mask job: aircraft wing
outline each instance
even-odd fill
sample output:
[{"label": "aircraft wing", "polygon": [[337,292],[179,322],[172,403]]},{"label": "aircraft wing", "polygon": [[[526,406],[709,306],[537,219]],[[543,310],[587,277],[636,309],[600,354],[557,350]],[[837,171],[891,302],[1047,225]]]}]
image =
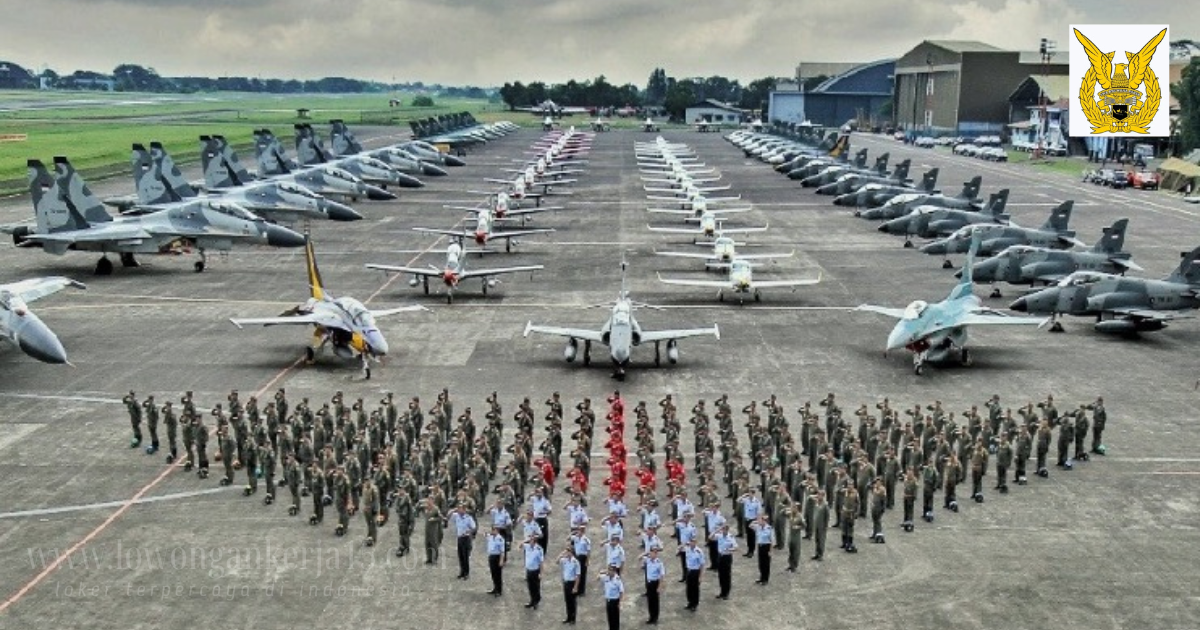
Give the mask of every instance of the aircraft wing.
[{"label": "aircraft wing", "polygon": [[513,217],[517,217],[550,211],[566,210],[564,206],[536,206],[531,208],[511,208],[505,212],[505,219]]},{"label": "aircraft wing", "polygon": [[1193,316],[1191,310],[1179,310],[1175,311],[1167,310],[1153,310],[1141,308],[1129,307],[1108,310],[1109,312],[1136,319],[1149,320],[1166,321],[1184,318],[1189,318]]},{"label": "aircraft wing", "polygon": [[1025,317],[1011,315],[1002,311],[986,308],[982,308],[966,314],[959,322],[951,322],[956,325],[1035,325],[1040,326],[1049,322],[1049,318]]},{"label": "aircraft wing", "polygon": [[470,232],[461,230],[431,228],[419,227],[413,227],[412,230],[423,233],[429,233],[457,237],[465,239],[473,239],[475,236],[474,232]]},{"label": "aircraft wing", "polygon": [[554,232],[554,228],[538,228],[536,229],[514,230],[508,230],[501,232],[494,232],[488,235],[488,240],[497,239],[508,239],[516,237],[538,234]]},{"label": "aircraft wing", "polygon": [[364,266],[369,269],[379,270],[387,272],[400,273],[405,273],[419,276],[438,277],[442,276],[443,271],[430,267],[421,268],[417,267],[397,266],[381,264],[365,264]]},{"label": "aircraft wing", "polygon": [[721,335],[716,324],[710,328],[683,329],[652,331],[642,331],[641,339],[641,343],[678,339],[701,336],[712,336],[719,340]]},{"label": "aircraft wing", "polygon": [[754,254],[739,254],[735,257],[742,259],[749,260],[759,260],[781,258],[789,258],[794,256],[795,250],[792,250],[787,253],[776,253]]},{"label": "aircraft wing", "polygon": [[524,266],[517,266],[486,269],[470,269],[459,275],[460,279],[485,277],[529,271],[531,272],[544,269],[544,265],[526,265]]},{"label": "aircraft wing", "polygon": [[603,343],[600,331],[584,329],[568,328],[548,326],[534,326],[532,322],[528,322],[523,335],[526,337],[532,332],[557,336],[566,337],[599,343]]},{"label": "aircraft wing", "polygon": [[409,306],[399,307],[388,309],[376,310],[372,310],[371,313],[375,318],[380,318],[402,313],[420,311],[427,311],[428,309],[422,305],[411,305]]},{"label": "aircraft wing", "polygon": [[896,319],[901,319],[904,315],[904,309],[895,308],[866,304],[862,304],[855,308],[856,311],[864,311],[877,313]]},{"label": "aircraft wing", "polygon": [[647,224],[647,228],[651,231],[661,233],[684,234],[697,236],[701,236],[703,235],[702,231],[695,228],[660,227],[658,227]]},{"label": "aircraft wing", "polygon": [[707,260],[712,260],[716,257],[709,253],[674,252],[672,251],[661,252],[656,250],[654,253],[659,256]]},{"label": "aircraft wing", "polygon": [[752,281],[752,288],[756,289],[763,288],[782,288],[814,285],[820,283],[821,279],[821,273],[816,278],[785,280]]},{"label": "aircraft wing", "polygon": [[43,277],[45,278],[29,279],[6,285],[0,285],[0,291],[6,291],[17,296],[27,304],[55,293],[67,287],[86,289],[84,284],[65,277]]},{"label": "aircraft wing", "polygon": [[138,242],[153,238],[153,235],[138,225],[117,225],[113,226],[103,225],[85,229],[43,234],[29,234],[26,238],[25,243],[40,242],[54,242],[67,244],[78,243],[92,243],[110,241]]},{"label": "aircraft wing", "polygon": [[647,211],[653,213],[678,215],[687,216],[695,216],[695,210],[681,209],[659,208],[647,208]]},{"label": "aircraft wing", "polygon": [[346,329],[345,323],[342,319],[327,311],[315,311],[311,312],[263,318],[230,318],[230,322],[239,328],[243,328],[247,325],[261,325],[265,326],[284,325],[315,325],[325,328]]},{"label": "aircraft wing", "polygon": [[727,280],[694,280],[686,279],[664,278],[659,273],[658,278],[660,282],[667,284],[682,286],[690,286],[712,288],[723,289],[727,289],[731,287],[731,282]]},{"label": "aircraft wing", "polygon": [[746,233],[763,232],[769,229],[769,225],[763,225],[765,226],[753,227],[727,228],[721,228],[720,231],[723,234],[731,234]]}]

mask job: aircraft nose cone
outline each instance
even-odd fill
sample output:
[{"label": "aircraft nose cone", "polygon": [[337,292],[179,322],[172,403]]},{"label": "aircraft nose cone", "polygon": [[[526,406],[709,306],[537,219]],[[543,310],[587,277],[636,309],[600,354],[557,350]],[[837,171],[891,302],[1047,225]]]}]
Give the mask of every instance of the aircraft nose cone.
[{"label": "aircraft nose cone", "polygon": [[352,208],[344,204],[330,200],[324,200],[321,204],[321,208],[330,220],[337,221],[351,221],[360,220],[364,217]]},{"label": "aircraft nose cone", "polygon": [[369,330],[364,333],[364,337],[371,350],[371,352],[377,356],[386,356],[389,350],[388,343],[379,330]]},{"label": "aircraft nose cone", "polygon": [[834,197],[833,203],[840,206],[845,205],[854,205],[853,194],[844,194]]},{"label": "aircraft nose cone", "polygon": [[376,186],[366,185],[365,188],[365,192],[368,199],[376,201],[384,201],[398,199],[395,194]]},{"label": "aircraft nose cone", "polygon": [[[995,279],[995,273],[999,265],[990,260],[974,264],[972,271],[972,276],[974,280],[981,281],[991,281]],[[961,271],[960,271],[957,277],[961,277]]]},{"label": "aircraft nose cone", "polygon": [[947,247],[944,241],[935,241],[925,245],[920,248],[920,251],[927,254],[936,255],[943,255],[947,253]]},{"label": "aircraft nose cone", "polygon": [[265,231],[268,245],[272,247],[301,247],[305,245],[306,241],[305,236],[285,227],[273,224],[265,224]]},{"label": "aircraft nose cone", "polygon": [[907,344],[907,336],[902,328],[896,326],[889,334],[886,347],[887,351],[896,350],[905,347]]},{"label": "aircraft nose cone", "polygon": [[1024,313],[1029,311],[1029,303],[1026,297],[1021,297],[1014,301],[1009,305],[1009,309],[1018,312]]},{"label": "aircraft nose cone", "polygon": [[422,161],[420,166],[424,175],[436,177],[446,176],[449,173],[444,169],[432,163]]},{"label": "aircraft nose cone", "polygon": [[457,156],[449,154],[442,154],[442,160],[446,166],[457,167],[465,166],[466,162]]},{"label": "aircraft nose cone", "polygon": [[425,183],[413,176],[403,173],[396,173],[396,185],[407,188],[419,188],[424,187]]},{"label": "aircraft nose cone", "polygon": [[49,328],[39,320],[27,320],[20,331],[17,339],[19,348],[30,357],[46,363],[55,364],[65,364],[67,360],[67,354],[60,341]]},{"label": "aircraft nose cone", "polygon": [[907,218],[897,219],[884,222],[877,227],[878,231],[893,234],[904,234],[907,230]]}]

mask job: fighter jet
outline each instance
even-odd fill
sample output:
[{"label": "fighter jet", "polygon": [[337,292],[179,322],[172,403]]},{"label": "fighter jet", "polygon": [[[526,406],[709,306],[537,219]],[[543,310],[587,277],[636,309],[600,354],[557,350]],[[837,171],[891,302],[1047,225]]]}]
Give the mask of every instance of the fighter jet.
[{"label": "fighter jet", "polygon": [[[132,199],[121,197],[104,199],[104,203],[117,208],[123,213],[140,214],[166,208],[174,204],[200,198],[212,198],[237,204],[272,222],[290,224],[303,220],[320,220],[349,221],[362,219],[361,215],[348,206],[326,199],[299,185],[285,181],[260,181],[230,188],[218,188],[202,194],[189,184],[161,143],[152,142],[149,150],[139,143],[132,144],[133,175],[136,191]],[[214,156],[205,155],[206,165]]]},{"label": "fighter jet", "polygon": [[[285,155],[282,146],[269,130],[261,129],[254,132],[256,161],[258,166],[258,179],[293,182],[323,196],[337,195],[355,201],[362,197],[372,200],[395,200],[396,195],[377,186],[372,185],[346,170],[336,166],[323,164],[315,166],[302,167]],[[236,183],[244,183],[252,178],[240,164],[224,139],[213,135],[212,139],[223,147],[221,166],[226,169],[226,174]],[[206,183],[210,179],[206,169]]]},{"label": "fighter jet", "polygon": [[369,183],[380,186],[385,189],[389,186],[395,186],[407,188],[420,188],[426,184],[415,177],[398,171],[385,162],[368,155],[360,154],[343,157],[338,157],[326,148],[310,123],[299,123],[294,125],[295,133],[295,149],[299,163],[304,166],[328,165],[342,168]]},{"label": "fighter jet", "polygon": [[51,254],[62,255],[69,250],[102,252],[95,274],[110,275],[114,265],[107,257],[107,253],[118,253],[123,267],[137,267],[136,254],[178,254],[193,248],[198,249],[201,259],[194,264],[197,272],[204,271],[208,250],[229,251],[235,243],[265,244],[274,247],[300,247],[306,242],[303,236],[284,227],[267,222],[234,203],[213,199],[201,199],[173,205],[169,208],[139,216],[112,218],[65,157],[55,157],[55,175],[51,175],[38,159],[28,160],[28,174],[37,226],[6,226],[0,229],[12,235],[15,245],[29,247],[40,247]]},{"label": "fighter jet", "polygon": [[68,363],[66,351],[55,333],[27,306],[32,302],[55,293],[66,287],[87,288],[82,284],[66,277],[44,277],[0,285],[0,338],[9,341],[29,356],[45,363],[58,364]]},{"label": "fighter jet", "polygon": [[984,306],[972,291],[972,267],[979,241],[975,239],[963,269],[963,277],[944,301],[932,303],[918,300],[901,309],[865,304],[858,306],[856,310],[880,313],[899,320],[887,338],[885,352],[903,348],[913,353],[913,370],[918,375],[922,374],[926,361],[941,362],[956,359],[963,365],[970,365],[971,357],[967,344],[969,327],[979,325],[1043,325],[1048,322],[1047,318],[1016,317]]},{"label": "fighter jet", "polygon": [[964,183],[961,192],[955,196],[914,192],[897,195],[879,207],[867,209],[855,215],[868,220],[889,220],[904,216],[920,206],[930,206],[946,208],[965,209],[979,208],[981,203],[978,197],[981,181],[981,177],[977,176]]},{"label": "fighter jet", "polygon": [[978,211],[932,206],[919,206],[905,216],[882,223],[877,227],[880,232],[905,236],[905,247],[913,247],[911,237],[934,238],[948,235],[967,225],[992,223],[1008,225],[1010,216],[1004,213],[1009,190],[1003,189],[992,194],[984,208]]},{"label": "fighter jet", "polygon": [[816,173],[802,179],[800,184],[804,187],[817,187],[819,192],[820,187],[836,182],[845,174],[858,174],[879,177],[884,177],[888,175],[887,166],[891,154],[885,153],[876,159],[875,163],[871,168],[853,166],[840,164],[827,166]]},{"label": "fighter jet", "polygon": [[[934,168],[926,172],[920,183],[914,186],[908,184],[902,185],[893,185],[878,183],[867,183],[854,191],[836,196],[833,201],[835,205],[848,206],[859,208],[872,208],[880,206],[898,195],[912,193],[936,194],[936,183],[940,169]],[[859,216],[862,210],[856,210],[854,215]]]},{"label": "fighter jet", "polygon": [[421,159],[418,155],[396,146],[389,146],[366,151],[342,119],[330,120],[330,147],[334,156],[343,157],[363,155],[383,161],[399,172],[411,175],[422,175],[439,177],[447,175],[447,171],[433,161]]},{"label": "fighter jet", "polygon": [[311,344],[305,347],[305,359],[310,365],[314,362],[318,353],[323,351],[327,344],[332,344],[334,353],[342,359],[351,359],[357,354],[361,361],[364,377],[369,380],[371,376],[371,361],[379,362],[389,351],[388,343],[376,323],[376,319],[400,313],[429,310],[419,305],[372,311],[361,302],[351,297],[332,298],[326,292],[315,258],[313,242],[310,238],[306,244],[306,267],[311,297],[305,302],[274,317],[256,318],[232,318],[228,320],[240,329],[247,325],[311,325],[314,330]]},{"label": "fighter jet", "polygon": [[554,228],[539,228],[515,230],[496,231],[496,220],[490,212],[481,212],[477,216],[474,230],[428,228],[422,227],[413,227],[413,231],[443,235],[449,236],[465,240],[473,240],[477,245],[484,246],[492,240],[505,240],[505,252],[511,252],[514,238],[535,234],[555,232]]},{"label": "fighter jet", "polygon": [[[1073,200],[1067,200],[1052,209],[1049,218],[1040,228],[1025,228],[1011,222],[1005,225],[995,224],[971,224],[958,229],[946,238],[934,241],[921,247],[920,251],[928,254],[945,256],[968,251],[973,238],[977,235],[981,241],[977,254],[981,256],[991,256],[1008,247],[1015,245],[1024,245],[1052,249],[1067,249],[1076,245],[1085,246],[1082,242],[1075,238],[1075,232],[1068,228],[1073,206]],[[949,269],[951,265],[947,258],[942,266]]]},{"label": "fighter jet", "polygon": [[654,308],[646,305],[633,302],[626,287],[626,276],[627,264],[623,261],[621,267],[622,274],[621,291],[616,301],[603,306],[611,307],[609,320],[598,330],[544,326],[538,326],[528,322],[523,334],[526,338],[532,332],[569,338],[563,355],[567,362],[573,362],[577,356],[579,341],[584,341],[582,362],[584,366],[590,365],[592,343],[608,346],[614,370],[613,379],[624,380],[634,347],[653,342],[655,349],[655,367],[661,365],[661,346],[665,341],[667,361],[674,366],[679,360],[678,340],[690,337],[709,336],[719,339],[719,330],[715,324],[710,328],[701,328],[651,331],[643,329],[634,316],[635,307]]},{"label": "fighter jet", "polygon": [[1200,247],[1182,254],[1182,261],[1175,271],[1162,280],[1132,278],[1090,271],[1077,271],[1065,277],[1056,285],[1023,296],[1009,305],[1013,311],[1051,314],[1056,320],[1052,331],[1058,332],[1063,329],[1057,320],[1059,314],[1096,317],[1095,329],[1100,332],[1132,335],[1137,333],[1157,331],[1166,327],[1168,321],[1189,316],[1188,311],[1200,308],[1200,264],[1196,264],[1200,253]]},{"label": "fighter jet", "polygon": [[699,216],[698,227],[670,227],[647,225],[648,229],[653,232],[661,233],[690,235],[694,237],[694,242],[702,238],[711,238],[719,234],[737,234],[761,232],[768,230],[769,225],[754,227],[724,228],[719,225],[723,221],[710,211]]},{"label": "fighter jet", "polygon": [[850,172],[842,174],[834,181],[817,188],[816,193],[824,195],[841,195],[853,192],[868,184],[904,187],[912,190],[908,176],[912,160],[906,159],[895,166],[891,173],[882,174]]},{"label": "fighter jet", "polygon": [[712,241],[712,249],[710,253],[666,251],[659,251],[655,250],[655,254],[659,256],[705,260],[706,269],[726,267],[736,258],[749,261],[788,258],[794,256],[795,250],[784,253],[738,254],[736,250],[737,243],[731,237],[720,235]]},{"label": "fighter jet", "polygon": [[729,291],[738,297],[739,303],[744,303],[746,296],[751,295],[756,302],[761,301],[761,289],[792,288],[818,284],[821,279],[821,273],[815,278],[805,279],[757,281],[753,280],[752,263],[744,257],[735,257],[728,265],[728,278],[724,281],[665,278],[658,274],[659,281],[665,284],[696,287],[716,288],[718,301],[724,301],[725,291]]},{"label": "fighter jet", "polygon": [[832,166],[846,166],[857,169],[866,169],[868,150],[864,148],[858,151],[851,159],[846,151],[837,155],[809,156],[805,159],[795,160],[799,164],[785,173],[789,179],[802,181]]},{"label": "fighter jet", "polygon": [[[1128,219],[1122,218],[1103,230],[1103,234],[1090,251],[1067,251],[1021,245],[1011,246],[991,258],[976,263],[973,273],[975,283],[986,283],[1004,281],[1014,284],[1054,283],[1076,271],[1090,271],[1116,275],[1121,275],[1129,271],[1142,271],[1141,267],[1132,261],[1130,253],[1122,251]],[[1000,297],[999,289],[995,288],[991,297]]]},{"label": "fighter jet", "polygon": [[481,290],[485,297],[488,293],[488,289],[493,288],[499,284],[497,276],[528,271],[531,272],[544,269],[544,265],[530,265],[483,269],[467,269],[465,264],[466,252],[460,239],[456,239],[447,247],[445,263],[441,268],[431,265],[426,268],[377,264],[365,264],[366,268],[412,275],[409,285],[413,287],[423,284],[425,295],[429,294],[430,278],[439,278],[447,287],[446,298],[448,304],[453,303],[453,292],[463,280],[478,278],[482,281]]}]

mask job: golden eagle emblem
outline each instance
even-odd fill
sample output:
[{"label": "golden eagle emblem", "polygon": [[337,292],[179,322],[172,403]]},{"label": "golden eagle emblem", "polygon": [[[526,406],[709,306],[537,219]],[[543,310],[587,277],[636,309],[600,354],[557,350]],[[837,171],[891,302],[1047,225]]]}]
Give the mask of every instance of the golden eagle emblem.
[{"label": "golden eagle emblem", "polygon": [[[1089,57],[1090,67],[1083,79],[1078,98],[1083,112],[1092,126],[1092,134],[1111,133],[1149,133],[1149,126],[1158,111],[1162,97],[1159,81],[1149,64],[1158,45],[1168,32],[1164,29],[1143,46],[1138,53],[1125,52],[1127,63],[1112,64],[1115,52],[1104,53],[1079,30],[1074,28],[1075,35]],[[1145,101],[1138,88],[1145,83]]]}]

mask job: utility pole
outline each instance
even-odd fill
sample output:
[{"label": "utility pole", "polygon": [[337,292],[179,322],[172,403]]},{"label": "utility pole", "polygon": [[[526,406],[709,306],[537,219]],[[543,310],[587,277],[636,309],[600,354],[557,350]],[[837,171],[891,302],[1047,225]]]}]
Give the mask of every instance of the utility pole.
[{"label": "utility pole", "polygon": [[1039,84],[1039,107],[1040,111],[1038,129],[1038,137],[1033,159],[1037,160],[1043,158],[1045,137],[1048,130],[1047,108],[1046,97],[1043,86],[1045,83],[1048,70],[1048,65],[1055,53],[1056,42],[1041,37],[1039,50],[1041,61],[1041,74],[1042,80]]}]

